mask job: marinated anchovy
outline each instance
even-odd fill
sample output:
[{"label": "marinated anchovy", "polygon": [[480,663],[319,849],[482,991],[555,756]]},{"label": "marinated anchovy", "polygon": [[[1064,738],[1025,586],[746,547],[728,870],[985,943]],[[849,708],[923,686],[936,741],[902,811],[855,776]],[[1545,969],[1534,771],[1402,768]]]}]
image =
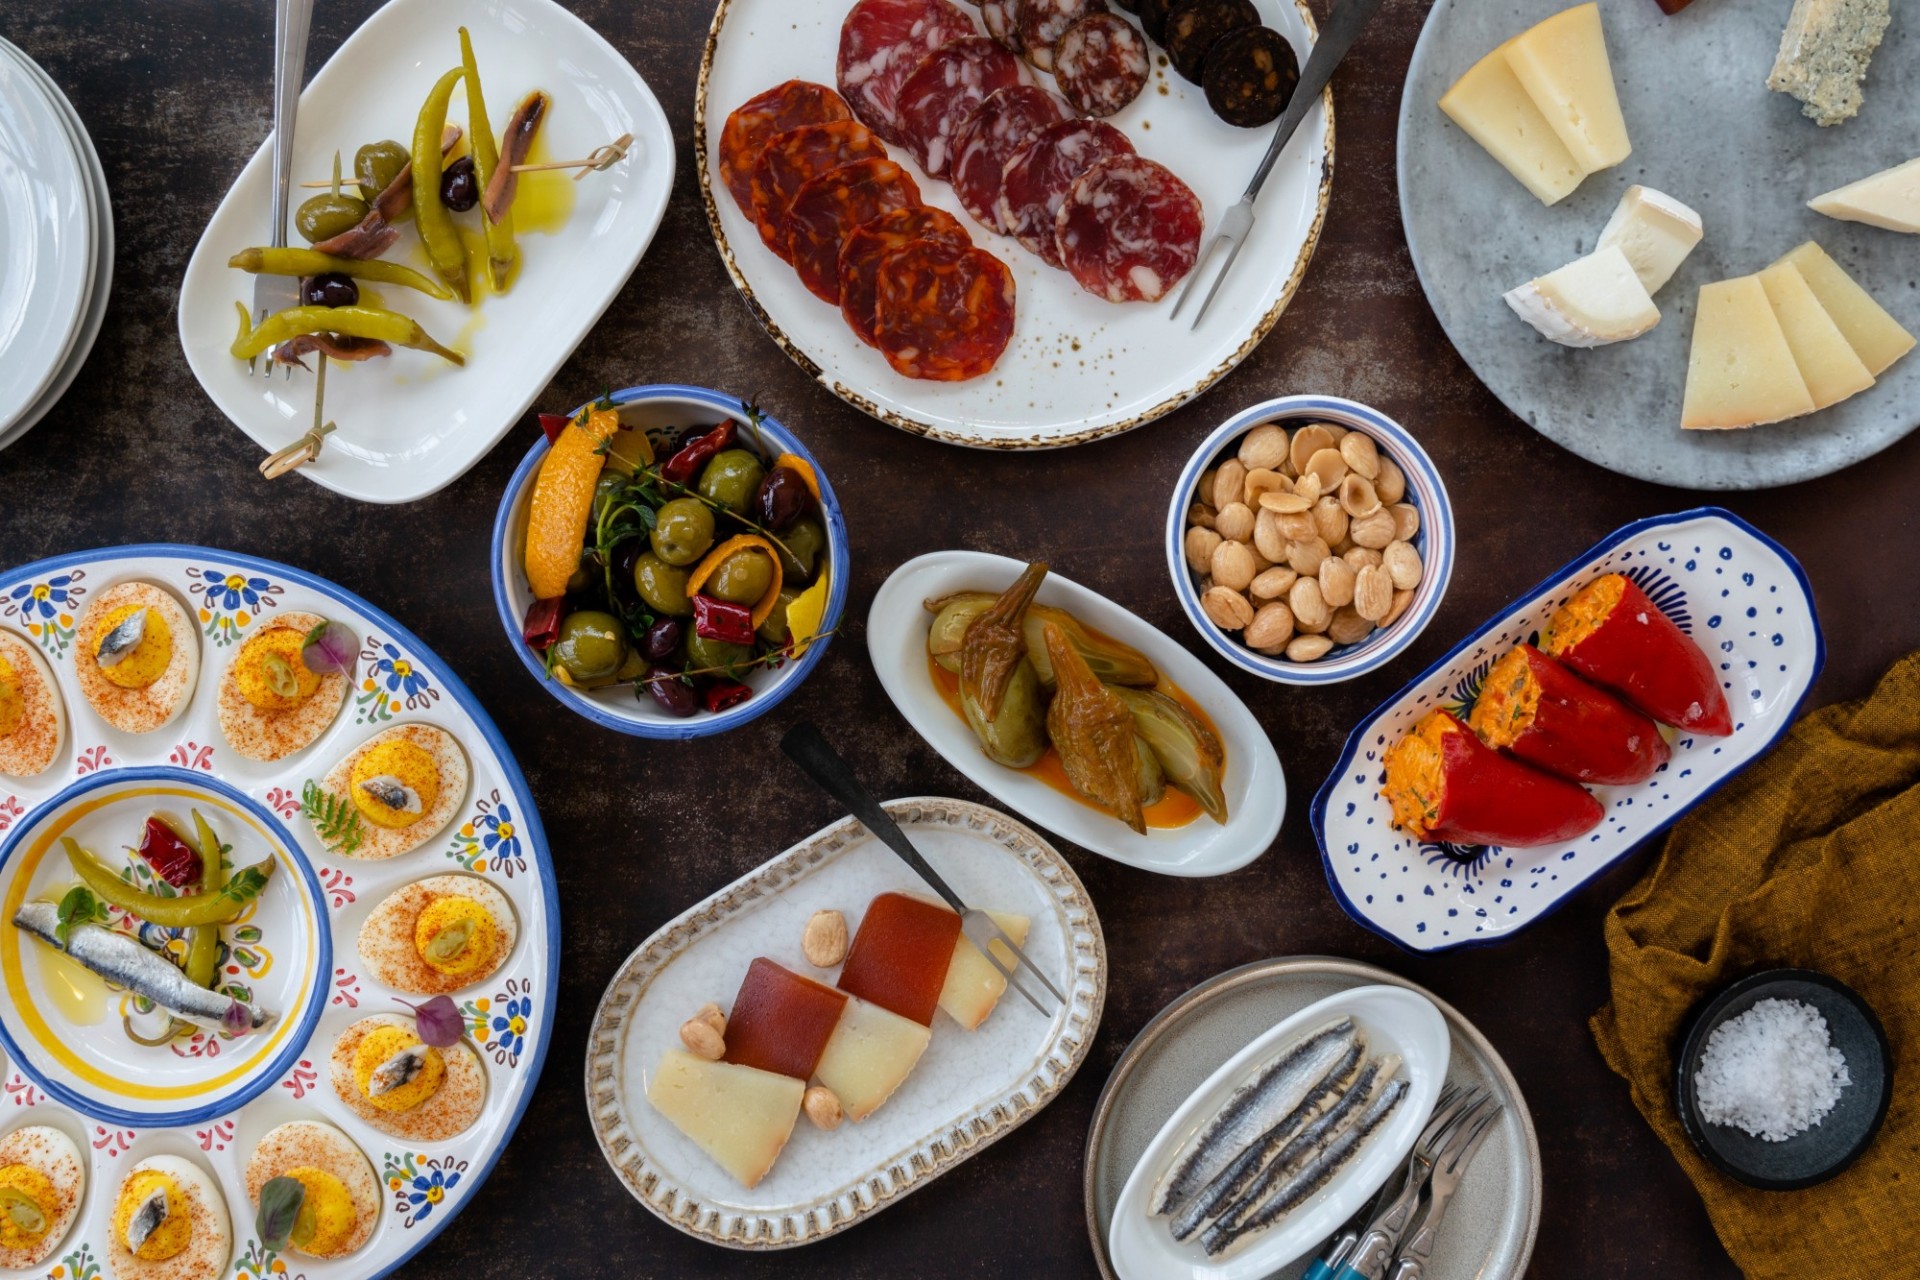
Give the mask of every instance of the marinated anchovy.
[{"label": "marinated anchovy", "polygon": [[422,801],[418,794],[399,779],[389,775],[379,775],[367,779],[360,784],[362,792],[379,804],[398,813],[417,814],[422,811]]},{"label": "marinated anchovy", "polygon": [[138,1205],[129,1218],[126,1229],[126,1244],[129,1251],[136,1253],[168,1218],[168,1193],[164,1187],[156,1190]]},{"label": "marinated anchovy", "polygon": [[96,652],[97,664],[103,668],[110,668],[119,664],[139,645],[145,634],[148,610],[143,608],[131,615],[102,636]]},{"label": "marinated anchovy", "polygon": [[511,209],[517,189],[518,177],[514,167],[525,161],[540,126],[550,105],[550,99],[544,91],[535,90],[521,101],[504,129],[499,163],[488,182],[483,199],[483,208],[488,219],[499,222]]},{"label": "marinated anchovy", "polygon": [[379,1097],[407,1085],[426,1068],[428,1048],[425,1044],[415,1044],[389,1058],[371,1073],[368,1088],[369,1097]]}]

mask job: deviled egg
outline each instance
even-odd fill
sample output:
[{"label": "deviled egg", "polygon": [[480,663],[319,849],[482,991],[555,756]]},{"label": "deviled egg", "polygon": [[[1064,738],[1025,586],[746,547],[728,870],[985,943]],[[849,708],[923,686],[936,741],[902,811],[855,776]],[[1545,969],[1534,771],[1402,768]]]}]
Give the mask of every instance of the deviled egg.
[{"label": "deviled egg", "polygon": [[374,908],[361,927],[357,949],[371,977],[390,988],[411,994],[429,995],[448,994],[490,978],[504,963],[517,938],[517,922],[510,903],[499,889],[479,877],[459,873],[424,878],[398,888]]},{"label": "deviled egg", "polygon": [[0,631],[0,775],[25,778],[44,772],[59,758],[66,737],[66,719],[63,701],[52,672],[38,648],[10,632]]},{"label": "deviled egg", "polygon": [[415,850],[438,835],[460,810],[469,783],[469,766],[464,752],[453,735],[434,726],[404,723],[376,734],[350,753],[326,775],[321,787],[338,800],[350,803],[361,820],[356,840],[338,851],[359,859],[384,860]]},{"label": "deviled egg", "polygon": [[85,1189],[85,1169],[78,1146],[63,1130],[43,1125],[26,1125],[0,1139],[0,1268],[15,1269],[37,1267],[61,1245],[77,1214]]},{"label": "deviled egg", "polygon": [[348,694],[348,678],[340,672],[315,673],[306,664],[304,652],[309,634],[326,624],[326,619],[310,613],[291,612],[265,622],[246,638],[221,681],[217,705],[220,728],[233,750],[244,758],[265,762],[277,761],[311,744],[333,723]]},{"label": "deviled egg", "polygon": [[480,1114],[486,1098],[486,1074],[477,1052],[464,1040],[444,1049],[425,1044],[417,1032],[412,1018],[395,1015],[375,1015],[350,1024],[335,1041],[331,1057],[332,1081],[337,1095],[354,1113],[382,1132],[410,1142],[447,1141],[471,1126]]},{"label": "deviled egg", "polygon": [[109,588],[93,599],[79,622],[75,670],[84,698],[109,725],[131,734],[149,733],[170,724],[188,706],[198,677],[199,635],[188,612],[170,592],[152,583],[131,580]]},{"label": "deviled egg", "polygon": [[300,1182],[304,1195],[289,1244],[293,1251],[321,1259],[341,1257],[362,1248],[377,1226],[381,1201],[380,1186],[368,1158],[344,1133],[329,1124],[294,1120],[267,1132],[249,1158],[245,1170],[248,1198],[257,1209],[264,1186],[274,1177],[286,1176]]},{"label": "deviled egg", "polygon": [[155,1155],[134,1163],[120,1187],[114,1203],[108,1252],[109,1269],[115,1280],[215,1280],[225,1272],[231,1253],[231,1226],[225,1201],[213,1179],[194,1162],[177,1156]]}]

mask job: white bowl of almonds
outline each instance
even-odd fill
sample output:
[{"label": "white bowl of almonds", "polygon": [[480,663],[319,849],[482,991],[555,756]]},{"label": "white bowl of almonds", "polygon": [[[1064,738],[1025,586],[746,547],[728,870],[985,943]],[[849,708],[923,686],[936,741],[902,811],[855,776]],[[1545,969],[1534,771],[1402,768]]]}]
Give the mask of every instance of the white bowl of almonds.
[{"label": "white bowl of almonds", "polygon": [[1281,397],[1249,408],[1214,430],[1188,463],[1176,487],[1167,524],[1167,553],[1177,595],[1194,626],[1213,648],[1237,666],[1276,682],[1305,685],[1345,681],[1383,666],[1418,637],[1439,607],[1453,568],[1454,530],[1447,490],[1431,459],[1403,427],[1372,408],[1334,396]]}]

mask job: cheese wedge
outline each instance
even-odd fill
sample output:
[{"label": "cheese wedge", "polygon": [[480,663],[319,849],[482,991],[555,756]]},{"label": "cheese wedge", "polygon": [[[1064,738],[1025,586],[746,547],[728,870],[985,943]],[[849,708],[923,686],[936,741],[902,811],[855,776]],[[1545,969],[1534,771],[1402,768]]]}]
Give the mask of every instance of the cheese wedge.
[{"label": "cheese wedge", "polygon": [[804,1081],[742,1065],[707,1061],[677,1049],[669,1049],[647,1084],[647,1098],[653,1107],[749,1190],[769,1172],[792,1133],[806,1087]]},{"label": "cheese wedge", "polygon": [[1575,190],[1586,174],[1553,130],[1506,61],[1506,45],[1485,56],[1450,88],[1438,103],[1441,109],[1544,204],[1551,206]]},{"label": "cheese wedge", "polygon": [[1508,292],[1504,298],[1513,310],[1550,340],[1571,347],[1590,348],[1636,338],[1658,325],[1661,315],[1623,251],[1617,246],[1600,250]]},{"label": "cheese wedge", "polygon": [[1770,423],[1813,411],[1815,406],[1758,276],[1749,276],[1703,286],[1699,292],[1681,424],[1684,429],[1731,429]]},{"label": "cheese wedge", "polygon": [[1767,84],[1769,89],[1789,94],[1803,103],[1802,114],[1824,127],[1838,124],[1858,113],[1863,102],[1862,79],[1891,19],[1890,0],[1795,0]]},{"label": "cheese wedge", "polygon": [[1920,157],[1879,172],[1810,200],[1807,205],[1817,212],[1836,219],[1857,222],[1897,232],[1920,234]]},{"label": "cheese wedge", "polygon": [[1626,190],[1600,237],[1597,248],[1620,247],[1648,294],[1656,294],[1671,278],[1703,237],[1703,224],[1699,213],[1672,197],[1646,186],[1634,185]]},{"label": "cheese wedge", "polygon": [[1875,380],[1793,264],[1782,261],[1761,272],[1759,278],[1816,409],[1824,409],[1872,386]]},{"label": "cheese wedge", "polygon": [[1793,263],[1867,368],[1876,377],[1915,347],[1915,337],[1906,330],[1813,241],[1807,241],[1787,254],[1780,261]]},{"label": "cheese wedge", "polygon": [[819,1082],[838,1097],[846,1117],[858,1123],[884,1104],[914,1068],[931,1039],[928,1027],[851,996],[814,1072]]},{"label": "cheese wedge", "polygon": [[[1008,986],[1002,973],[963,933],[956,941],[938,1006],[965,1029],[974,1031],[991,1013]],[[989,916],[1016,946],[1024,947],[1030,925],[1027,917],[989,911]],[[1016,958],[996,944],[995,948],[1001,960],[1011,969],[1017,962]]]},{"label": "cheese wedge", "polygon": [[1618,98],[1597,3],[1587,3],[1564,11],[1534,26],[1504,46],[1508,64],[1577,164],[1590,174],[1623,162],[1632,150]]}]

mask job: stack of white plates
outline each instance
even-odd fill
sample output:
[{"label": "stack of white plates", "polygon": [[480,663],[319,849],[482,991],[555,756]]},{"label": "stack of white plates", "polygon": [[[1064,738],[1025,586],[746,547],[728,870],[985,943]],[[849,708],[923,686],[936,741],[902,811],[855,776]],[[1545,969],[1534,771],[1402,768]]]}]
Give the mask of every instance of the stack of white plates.
[{"label": "stack of white plates", "polygon": [[110,201],[103,168],[80,118],[54,81],[20,49],[0,38],[0,449],[10,445],[38,422],[69,388],[97,338],[112,285],[113,237]]}]

